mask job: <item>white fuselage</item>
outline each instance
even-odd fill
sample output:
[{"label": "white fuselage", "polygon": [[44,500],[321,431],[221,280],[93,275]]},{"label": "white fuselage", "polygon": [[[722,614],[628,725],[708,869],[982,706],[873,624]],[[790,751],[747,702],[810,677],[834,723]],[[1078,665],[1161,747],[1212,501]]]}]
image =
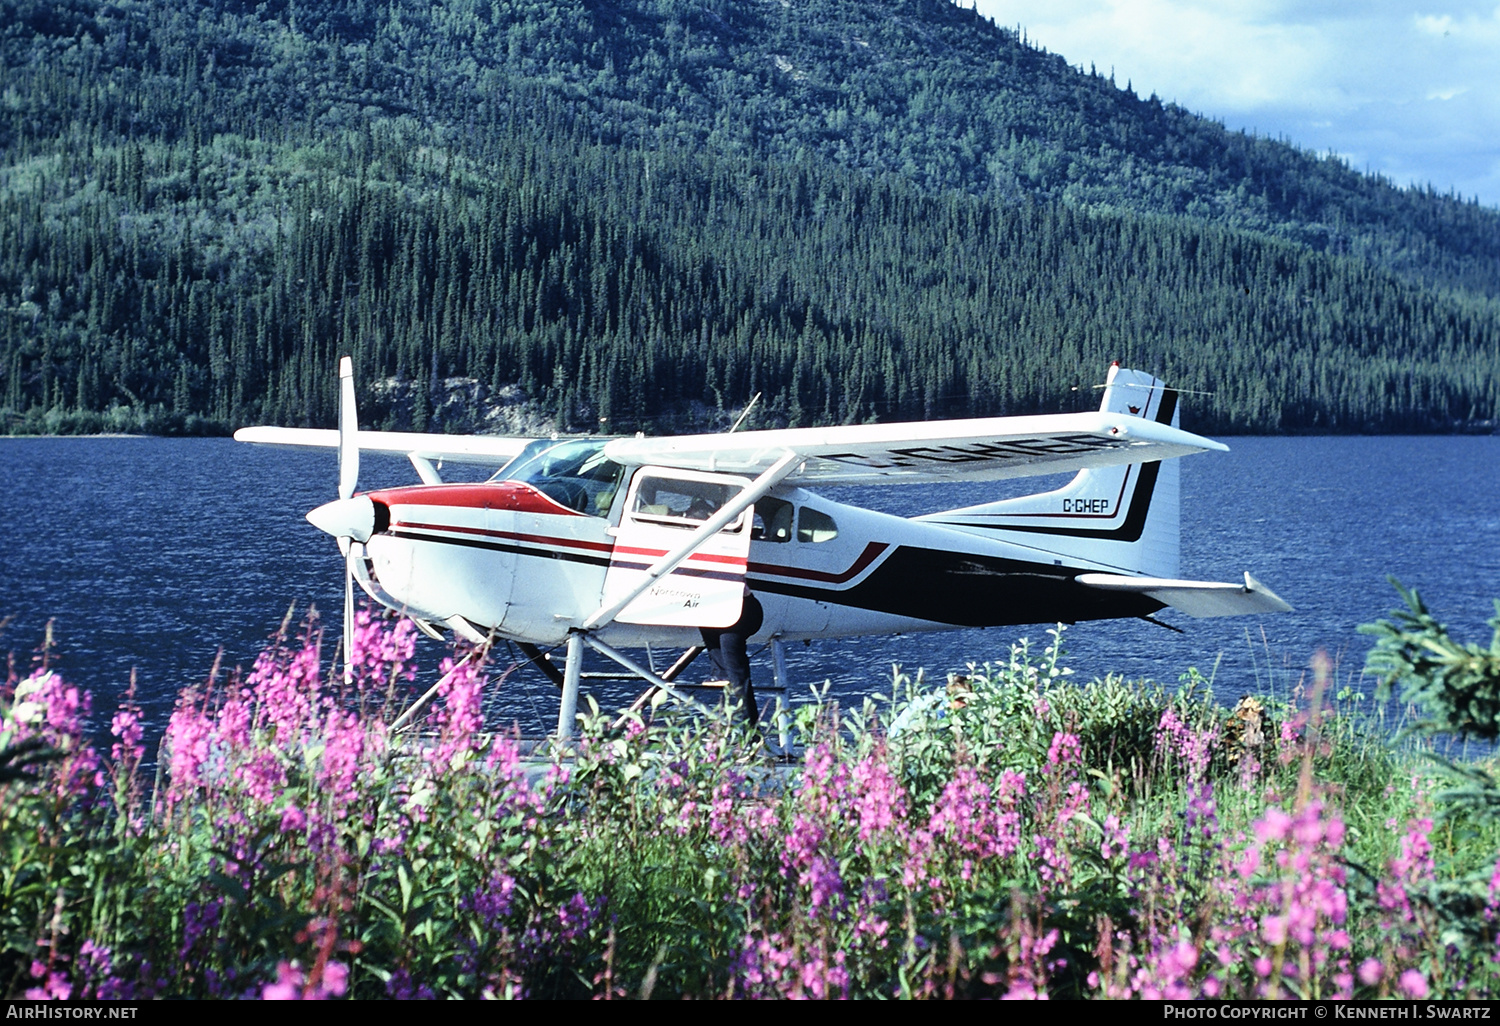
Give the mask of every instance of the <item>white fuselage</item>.
[{"label": "white fuselage", "polygon": [[[1147,615],[1162,605],[1139,595],[1112,595],[1073,583],[1077,574],[1118,568],[985,535],[983,531],[916,521],[829,501],[801,488],[773,491],[756,509],[779,511],[776,525],[768,515],[755,520],[745,558],[696,554],[665,580],[689,586],[696,577],[729,580],[738,595],[741,578],[758,597],[766,613],[759,637],[795,640]],[[645,565],[667,552],[665,544],[641,545],[628,533],[636,528],[624,499],[641,468],[628,467],[607,511],[581,512],[526,483],[514,481],[408,487],[368,493],[388,513],[368,542],[361,580],[370,594],[394,609],[433,623],[463,618],[476,632],[541,645],[557,644],[600,608],[614,574]],[[624,617],[597,630],[599,639],[620,647],[696,644],[700,630],[680,625],[624,622]]]}]

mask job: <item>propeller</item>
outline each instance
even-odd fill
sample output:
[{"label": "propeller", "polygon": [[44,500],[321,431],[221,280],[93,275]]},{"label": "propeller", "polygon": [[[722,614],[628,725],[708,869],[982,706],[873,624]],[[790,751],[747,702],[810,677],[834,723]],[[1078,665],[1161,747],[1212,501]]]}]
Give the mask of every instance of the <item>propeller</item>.
[{"label": "propeller", "polygon": [[306,514],[306,519],[314,526],[336,538],[345,558],[343,644],[345,664],[344,673],[346,683],[353,683],[352,653],[355,613],[354,607],[355,561],[360,557],[353,545],[367,542],[376,531],[383,507],[378,512],[376,503],[367,495],[356,496],[360,460],[352,361],[351,357],[342,357],[339,368],[340,390],[338,421],[338,498],[320,506]]},{"label": "propeller", "polygon": [[353,683],[354,675],[354,563],[359,556],[354,549],[355,541],[369,541],[375,530],[375,502],[367,495],[353,495],[360,478],[359,412],[354,405],[354,361],[345,356],[339,363],[339,497],[323,504],[308,514],[308,522],[339,539],[339,550],[344,553],[344,681]]},{"label": "propeller", "polygon": [[354,391],[352,357],[341,357],[339,368],[338,451],[338,498],[311,511],[305,516],[309,522],[337,539],[345,561],[343,625],[344,678],[346,685],[353,682],[352,651],[354,623],[354,541],[367,541],[374,528],[374,508],[370,499],[354,497],[359,475],[359,447],[357,433],[357,411]]}]

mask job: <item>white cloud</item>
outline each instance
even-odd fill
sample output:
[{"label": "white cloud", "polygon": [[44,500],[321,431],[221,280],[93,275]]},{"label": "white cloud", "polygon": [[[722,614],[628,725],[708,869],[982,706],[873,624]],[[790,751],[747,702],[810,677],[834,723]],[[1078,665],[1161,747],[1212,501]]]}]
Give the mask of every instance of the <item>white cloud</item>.
[{"label": "white cloud", "polygon": [[1403,0],[1380,0],[1354,5],[1338,0],[1050,0],[977,0],[980,12],[1007,26],[1022,26],[1031,40],[1077,65],[1114,71],[1116,82],[1225,122],[1319,151],[1340,153],[1357,167],[1383,173],[1400,183],[1432,184],[1500,206],[1500,10],[1492,1],[1453,0],[1438,7],[1415,10]]}]

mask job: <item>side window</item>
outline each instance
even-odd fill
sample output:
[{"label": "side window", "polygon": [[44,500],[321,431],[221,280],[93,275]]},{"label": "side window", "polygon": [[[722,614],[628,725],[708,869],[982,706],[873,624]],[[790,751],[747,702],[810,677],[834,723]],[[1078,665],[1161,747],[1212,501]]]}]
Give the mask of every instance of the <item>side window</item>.
[{"label": "side window", "polygon": [[[739,487],[725,483],[685,480],[670,478],[646,477],[640,482],[631,511],[633,519],[657,521],[677,526],[690,527],[711,517],[738,493]],[[732,524],[724,530],[737,531],[738,524]]]},{"label": "side window", "polygon": [[752,540],[784,543],[791,541],[794,509],[790,502],[773,498],[762,498],[755,504],[753,512]]},{"label": "side window", "polygon": [[835,521],[827,515],[804,505],[798,513],[797,541],[807,543],[819,543],[833,540],[838,533]]}]

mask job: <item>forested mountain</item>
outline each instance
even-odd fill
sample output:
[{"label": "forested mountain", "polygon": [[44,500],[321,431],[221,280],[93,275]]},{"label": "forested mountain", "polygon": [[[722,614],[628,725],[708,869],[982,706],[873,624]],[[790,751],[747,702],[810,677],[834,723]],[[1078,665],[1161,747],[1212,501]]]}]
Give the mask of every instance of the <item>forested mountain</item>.
[{"label": "forested mountain", "polygon": [[437,410],[457,378],[475,395],[523,394],[564,428],[651,429],[666,415],[737,407],[762,390],[768,422],[807,423],[1028,412],[1088,406],[1108,359],[1131,360],[1194,390],[1191,425],[1206,430],[1443,430],[1487,426],[1500,399],[1500,212],[1427,191],[1402,190],[1281,144],[1242,135],[1074,68],[942,0],[565,2],[338,0],[316,3],[0,2],[0,410],[10,430],[213,429],[254,421],[330,423],[335,354],[354,351],[369,419],[395,427],[469,427]]}]

